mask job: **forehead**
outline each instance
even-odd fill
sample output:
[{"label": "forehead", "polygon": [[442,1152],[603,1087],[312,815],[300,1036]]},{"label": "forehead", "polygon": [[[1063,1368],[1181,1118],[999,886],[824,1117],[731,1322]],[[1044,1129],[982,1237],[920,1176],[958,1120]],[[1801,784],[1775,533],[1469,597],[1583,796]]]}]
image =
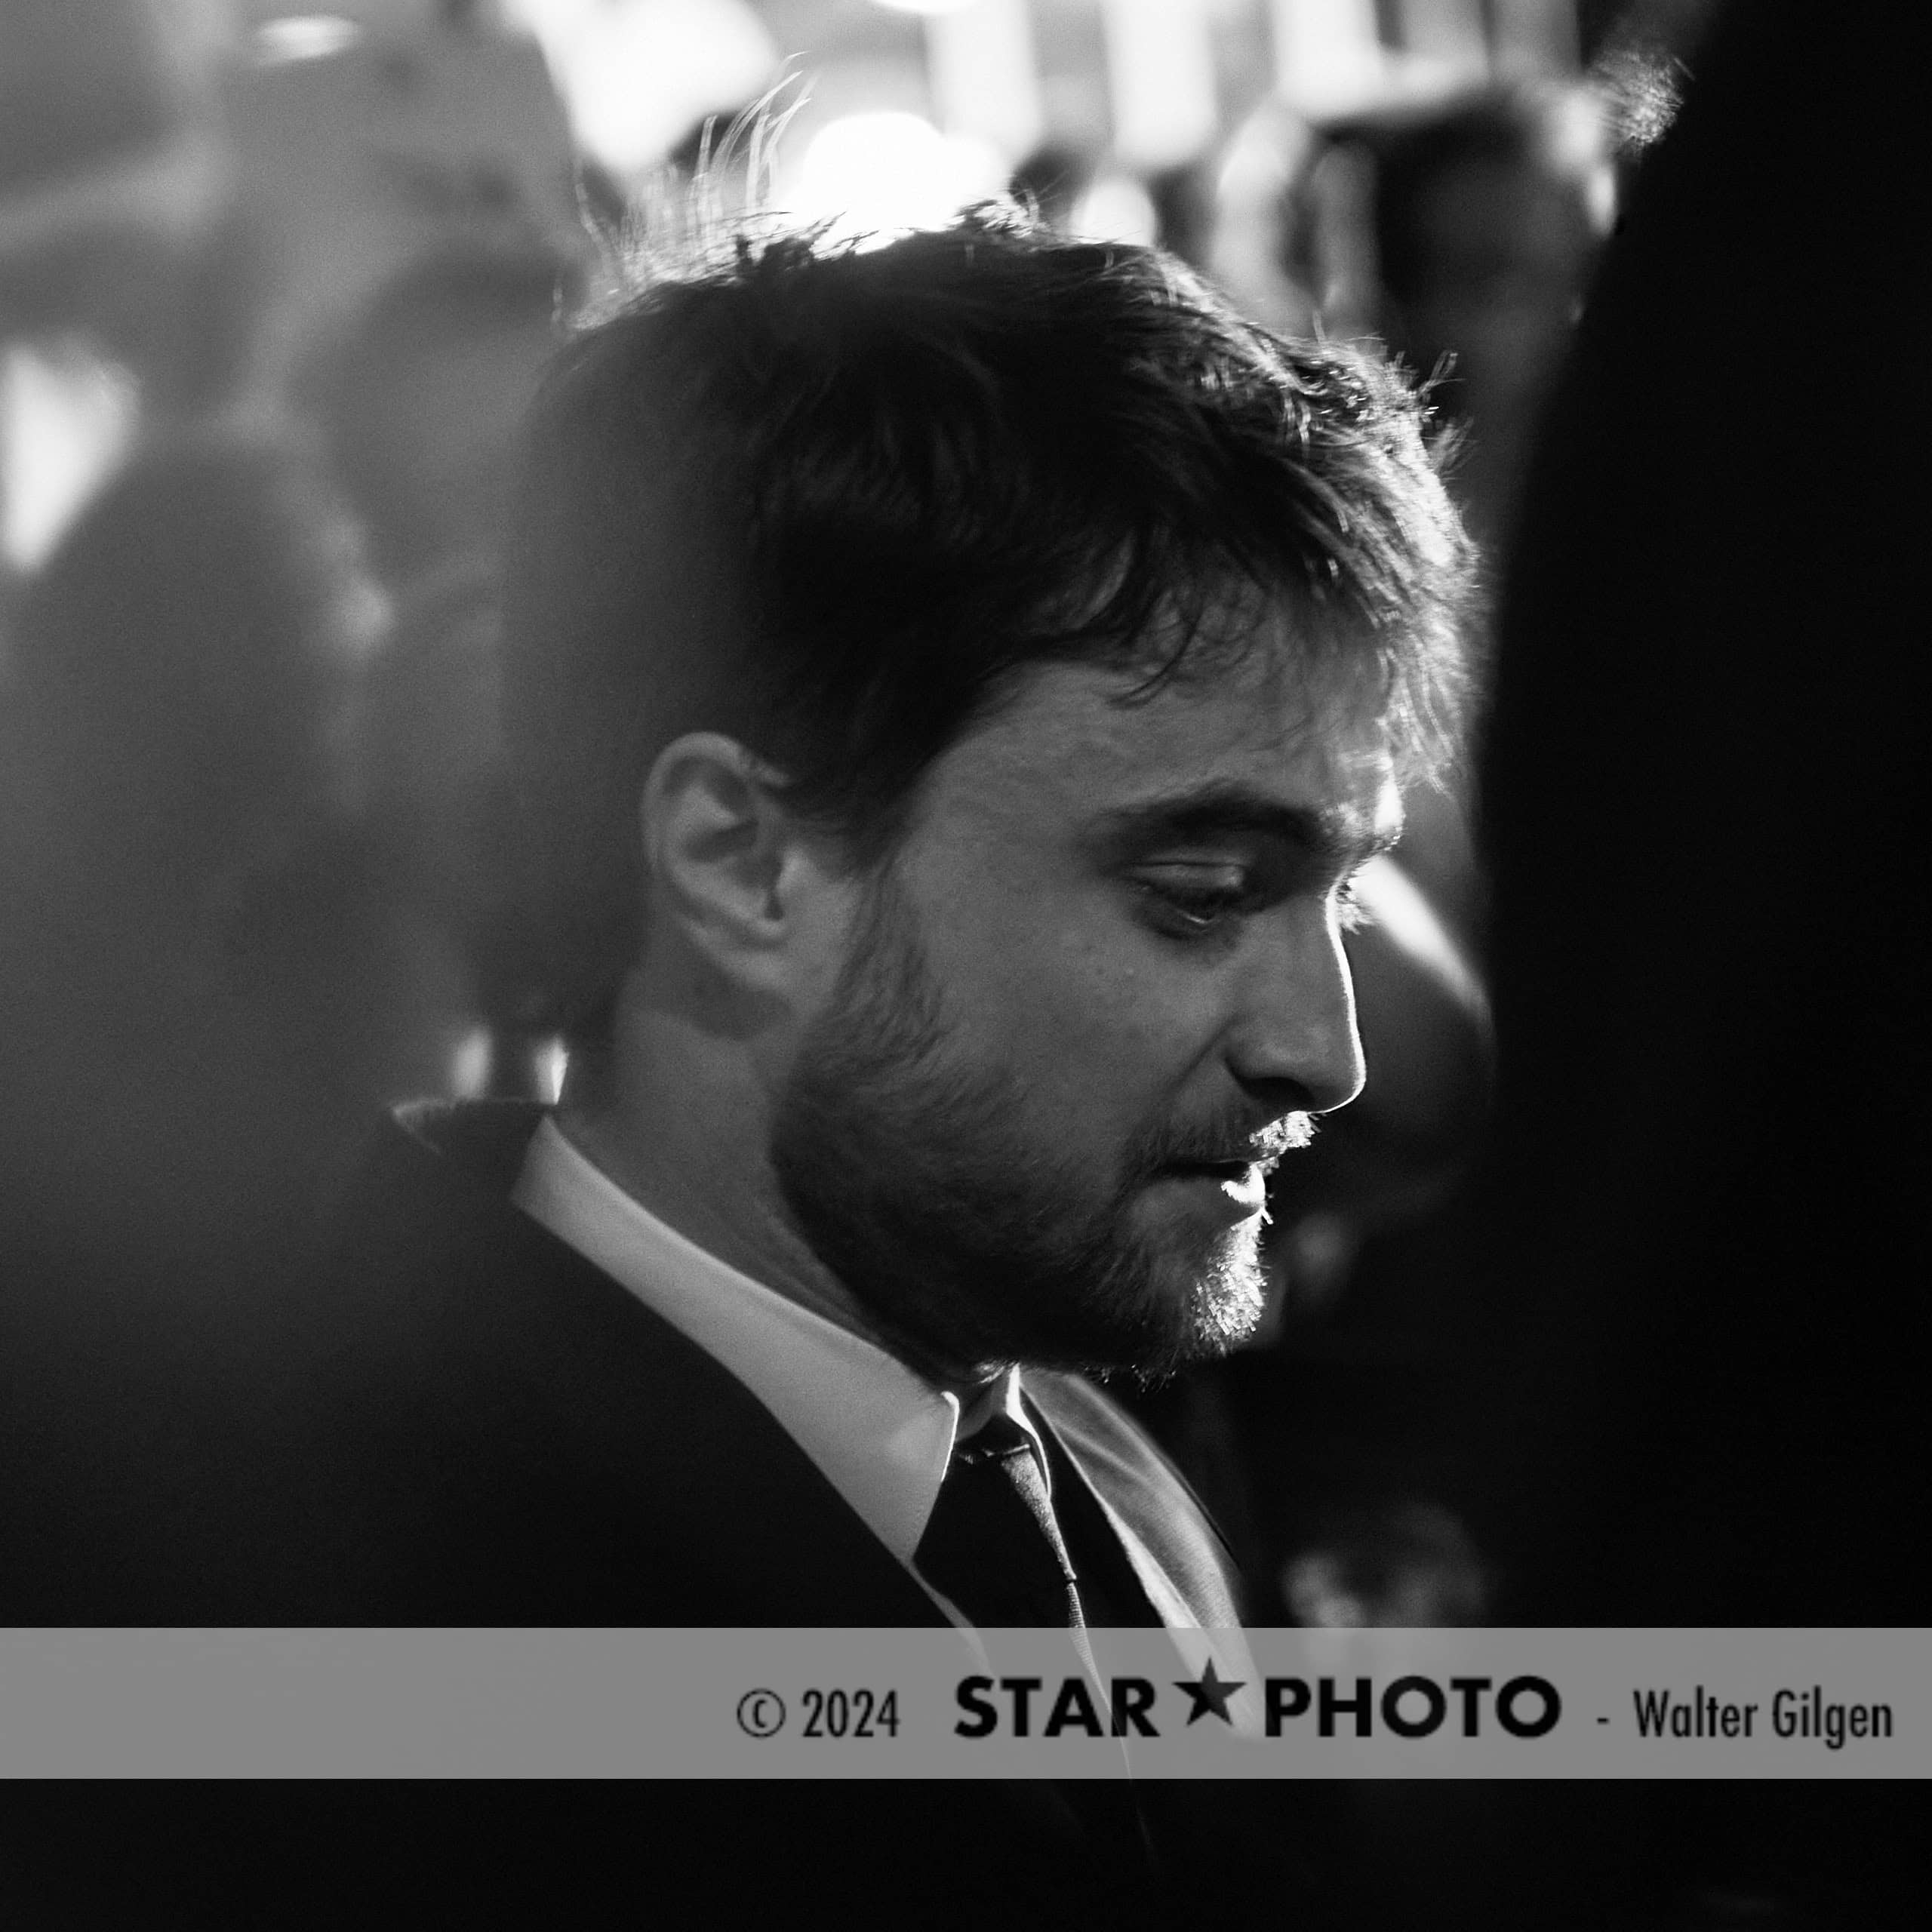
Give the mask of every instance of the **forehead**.
[{"label": "forehead", "polygon": [[1327,841],[1344,846],[1387,839],[1400,823],[1392,745],[1373,678],[1353,663],[1309,663],[1275,617],[1270,635],[1229,663],[1195,667],[1143,696],[1144,672],[1093,664],[1048,664],[1029,670],[1004,706],[949,748],[929,776],[919,816],[935,832],[940,820],[1007,838],[1063,826],[1075,831],[1160,804],[1185,817],[1187,801],[1243,801],[1318,819]]}]

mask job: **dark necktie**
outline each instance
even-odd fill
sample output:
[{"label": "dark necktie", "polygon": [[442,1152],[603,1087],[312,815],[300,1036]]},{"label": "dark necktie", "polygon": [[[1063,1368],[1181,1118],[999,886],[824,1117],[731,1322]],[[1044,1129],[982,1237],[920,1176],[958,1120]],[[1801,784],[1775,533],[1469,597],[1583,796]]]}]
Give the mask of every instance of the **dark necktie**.
[{"label": "dark necktie", "polygon": [[[1004,1414],[996,1414],[972,1437],[957,1445],[913,1561],[918,1571],[977,1627],[1057,1627],[1071,1630],[1088,1672],[1095,1670],[1073,1571],[1051,1505],[1044,1475],[1026,1433]],[[1155,1860],[1132,1786],[1123,1781],[1064,1782],[1032,1795],[1044,1802],[1057,1801],[1103,1866],[1115,1873],[1151,1870]]]},{"label": "dark necktie", "polygon": [[1084,1628],[1073,1571],[1051,1511],[1044,1477],[1026,1432],[1002,1413],[956,1447],[913,1562],[921,1574],[976,1626]]}]

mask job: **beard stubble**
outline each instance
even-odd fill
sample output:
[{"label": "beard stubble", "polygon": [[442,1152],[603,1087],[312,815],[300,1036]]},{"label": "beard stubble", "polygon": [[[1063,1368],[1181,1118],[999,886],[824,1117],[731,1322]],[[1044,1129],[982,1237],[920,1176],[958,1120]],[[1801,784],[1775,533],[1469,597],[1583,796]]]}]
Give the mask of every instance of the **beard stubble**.
[{"label": "beard stubble", "polygon": [[[777,1110],[771,1154],[786,1208],[818,1258],[860,1302],[888,1340],[913,1361],[974,1371],[1005,1364],[1086,1371],[1128,1371],[1149,1382],[1234,1346],[1258,1321],[1265,1294],[1257,1215],[1205,1238],[1181,1218],[1143,1226],[1145,1190],[1165,1168],[1255,1137],[1251,1119],[1152,1127],[1126,1147],[1109,1187],[1081,1173],[1069,1155],[1028,1131],[1024,1089],[1011,1069],[968,1062],[944,1014],[942,994],[888,865],[869,886],[853,950],[826,1008],[808,1029]],[[1306,1128],[1276,1127],[1273,1152],[1305,1136]]]}]

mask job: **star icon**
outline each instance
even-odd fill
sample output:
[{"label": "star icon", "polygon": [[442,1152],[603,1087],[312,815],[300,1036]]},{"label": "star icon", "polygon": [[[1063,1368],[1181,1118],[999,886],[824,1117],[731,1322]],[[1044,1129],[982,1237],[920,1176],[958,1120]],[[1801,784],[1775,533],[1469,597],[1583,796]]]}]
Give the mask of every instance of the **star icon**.
[{"label": "star icon", "polygon": [[1232,1721],[1228,1707],[1230,1695],[1244,1687],[1244,1680],[1228,1680],[1219,1678],[1214,1660],[1211,1658],[1198,1681],[1176,1681],[1175,1688],[1185,1692],[1193,1702],[1186,1721],[1189,1726],[1200,1717],[1211,1713],[1232,1727]]}]

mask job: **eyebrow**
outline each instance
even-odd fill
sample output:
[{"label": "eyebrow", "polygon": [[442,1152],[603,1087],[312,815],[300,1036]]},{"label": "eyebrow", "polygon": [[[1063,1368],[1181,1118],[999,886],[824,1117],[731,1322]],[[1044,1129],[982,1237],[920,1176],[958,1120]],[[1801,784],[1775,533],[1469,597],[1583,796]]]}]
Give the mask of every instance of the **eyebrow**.
[{"label": "eyebrow", "polygon": [[1296,850],[1309,861],[1346,875],[1395,847],[1401,830],[1401,820],[1380,829],[1366,828],[1354,814],[1292,804],[1239,783],[1223,783],[1138,801],[1103,814],[1097,827],[1100,841],[1115,847],[1141,847],[1165,842],[1213,841],[1233,837],[1258,838]]}]

